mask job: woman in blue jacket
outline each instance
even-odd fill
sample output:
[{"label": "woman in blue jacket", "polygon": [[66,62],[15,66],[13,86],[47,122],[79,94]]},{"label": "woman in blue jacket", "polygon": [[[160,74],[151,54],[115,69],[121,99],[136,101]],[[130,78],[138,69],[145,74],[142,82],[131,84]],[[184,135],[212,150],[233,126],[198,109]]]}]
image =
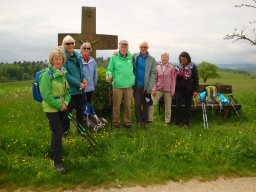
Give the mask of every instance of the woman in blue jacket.
[{"label": "woman in blue jacket", "polygon": [[83,70],[86,75],[87,73],[87,79],[88,81],[87,86],[85,90],[86,98],[86,102],[92,103],[91,102],[91,100],[93,92],[96,88],[97,83],[98,79],[97,66],[97,64],[94,58],[92,57],[91,56],[92,48],[90,43],[88,42],[84,42],[86,43],[83,43],[80,49],[83,65]]},{"label": "woman in blue jacket", "polygon": [[[75,107],[76,113],[76,118],[79,123],[83,125],[83,107],[85,103],[85,99],[84,92],[87,86],[87,77],[83,70],[83,65],[82,61],[81,56],[78,52],[74,50],[75,46],[75,39],[69,35],[68,35],[63,39],[62,46],[64,49],[64,53],[67,59],[64,65],[67,71],[67,80],[69,84],[70,88],[71,100],[68,106],[68,112],[72,112]],[[67,130],[68,132],[70,125],[70,120],[66,123],[68,124],[66,132]]]}]

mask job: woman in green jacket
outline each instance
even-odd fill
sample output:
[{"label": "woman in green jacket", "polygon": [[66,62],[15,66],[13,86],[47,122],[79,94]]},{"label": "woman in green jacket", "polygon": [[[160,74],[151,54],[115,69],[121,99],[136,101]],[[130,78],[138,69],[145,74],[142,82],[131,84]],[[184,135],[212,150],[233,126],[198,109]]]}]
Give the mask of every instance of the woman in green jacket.
[{"label": "woman in green jacket", "polygon": [[60,48],[56,48],[50,53],[49,58],[49,64],[48,68],[42,73],[39,79],[40,91],[43,99],[42,104],[44,113],[45,112],[48,119],[51,132],[51,143],[50,156],[54,163],[56,170],[64,174],[66,171],[61,162],[62,152],[62,138],[63,134],[66,129],[68,120],[67,116],[65,112],[70,101],[70,97],[69,87],[66,78],[66,71],[64,67],[62,67],[64,62],[66,59],[63,52]]}]

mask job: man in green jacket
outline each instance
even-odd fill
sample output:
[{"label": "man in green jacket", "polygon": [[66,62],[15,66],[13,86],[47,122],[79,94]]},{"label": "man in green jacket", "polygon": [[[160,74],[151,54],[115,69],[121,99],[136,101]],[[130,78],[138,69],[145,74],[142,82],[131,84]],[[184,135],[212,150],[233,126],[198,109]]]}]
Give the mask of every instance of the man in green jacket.
[{"label": "man in green jacket", "polygon": [[131,128],[131,108],[132,104],[133,94],[132,86],[133,86],[135,82],[135,78],[133,70],[133,60],[132,56],[128,50],[128,41],[126,40],[121,40],[119,43],[119,51],[117,55],[113,55],[110,59],[110,60],[106,73],[106,79],[107,83],[112,81],[113,95],[113,109],[112,113],[114,126],[116,128],[120,127],[120,106],[122,102],[123,99],[124,101],[124,126],[127,128]]}]

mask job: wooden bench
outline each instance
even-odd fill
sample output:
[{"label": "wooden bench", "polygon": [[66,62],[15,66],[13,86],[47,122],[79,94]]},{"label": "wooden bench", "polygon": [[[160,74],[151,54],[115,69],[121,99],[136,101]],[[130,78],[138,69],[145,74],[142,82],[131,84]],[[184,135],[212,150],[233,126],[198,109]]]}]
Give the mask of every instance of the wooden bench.
[{"label": "wooden bench", "polygon": [[[230,115],[230,111],[236,111],[233,109],[235,108],[238,112],[241,108],[241,104],[236,103],[236,101],[232,100],[233,106],[232,105],[231,103],[227,105],[212,104],[207,104],[206,102],[205,106],[207,111],[214,111],[215,113],[219,113],[222,115],[223,115],[224,120],[226,120],[228,119]],[[229,100],[228,95],[232,95],[232,87],[231,85],[213,84],[201,84],[198,89],[198,93],[200,93],[206,90],[206,87],[211,85],[216,86],[218,94],[219,93],[220,93],[224,94]],[[194,105],[192,100],[191,110],[194,111],[201,111],[202,113],[202,103]],[[161,112],[161,108],[165,107],[164,106],[164,100],[162,96],[158,104],[158,109],[160,115]],[[173,97],[172,106],[172,120],[175,113],[175,106],[176,108],[175,101],[175,97]]]}]

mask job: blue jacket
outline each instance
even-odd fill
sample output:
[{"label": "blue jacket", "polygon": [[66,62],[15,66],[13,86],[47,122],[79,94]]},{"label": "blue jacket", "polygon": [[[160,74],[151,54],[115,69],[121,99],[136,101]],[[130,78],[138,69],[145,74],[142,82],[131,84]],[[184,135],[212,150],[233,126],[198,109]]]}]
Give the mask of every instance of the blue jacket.
[{"label": "blue jacket", "polygon": [[88,75],[84,74],[83,67],[83,63],[80,55],[78,52],[74,51],[74,55],[72,58],[70,54],[65,51],[64,52],[64,53],[67,59],[65,63],[63,65],[67,71],[67,75],[66,77],[70,87],[70,91],[71,95],[76,95],[84,93],[82,92],[84,91],[80,90],[80,85],[81,83],[84,79],[87,80],[86,76]]},{"label": "blue jacket", "polygon": [[96,88],[97,82],[98,80],[97,65],[96,61],[91,57],[90,56],[88,63],[85,62],[83,58],[82,59],[83,65],[83,69],[84,73],[88,76],[86,76],[88,81],[87,87],[85,91],[86,92],[94,91]]},{"label": "blue jacket", "polygon": [[[148,91],[146,92],[151,93],[155,80],[156,76],[156,63],[155,58],[148,54],[148,56],[146,58],[145,68],[144,83],[144,91]],[[136,69],[136,64],[139,54],[134,54],[134,74],[136,74],[137,68]]]}]

